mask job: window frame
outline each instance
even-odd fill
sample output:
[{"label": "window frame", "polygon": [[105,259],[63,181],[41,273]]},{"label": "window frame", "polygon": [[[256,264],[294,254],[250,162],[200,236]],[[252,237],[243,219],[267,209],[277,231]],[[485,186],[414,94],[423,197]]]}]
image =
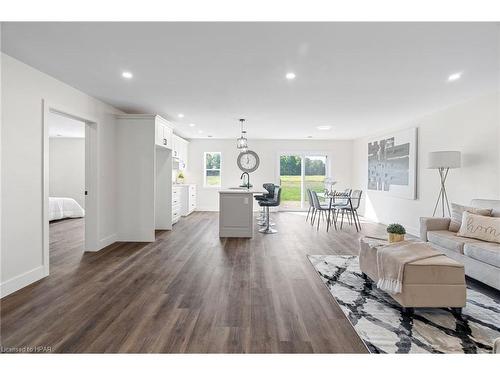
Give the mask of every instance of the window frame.
[{"label": "window frame", "polygon": [[[222,187],[222,167],[223,163],[222,158],[222,152],[218,151],[207,151],[203,153],[203,187],[206,188],[215,188],[217,189]],[[206,166],[206,162],[207,154],[219,154],[220,158],[220,165],[218,169],[207,169]],[[219,171],[219,184],[217,185],[211,185],[207,184],[207,172],[208,170],[217,171]]]}]

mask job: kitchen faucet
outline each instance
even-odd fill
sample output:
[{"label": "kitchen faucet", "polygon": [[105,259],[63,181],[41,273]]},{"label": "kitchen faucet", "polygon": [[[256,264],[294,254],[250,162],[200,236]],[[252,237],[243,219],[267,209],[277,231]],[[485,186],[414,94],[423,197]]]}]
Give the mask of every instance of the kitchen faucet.
[{"label": "kitchen faucet", "polygon": [[[243,179],[243,184],[239,186],[244,187],[248,188],[246,189],[251,189],[249,188],[253,185],[250,185],[250,180],[249,173],[247,172],[243,172],[241,176],[240,175],[240,179]],[[247,182],[245,184],[245,174],[247,178],[246,179]]]}]

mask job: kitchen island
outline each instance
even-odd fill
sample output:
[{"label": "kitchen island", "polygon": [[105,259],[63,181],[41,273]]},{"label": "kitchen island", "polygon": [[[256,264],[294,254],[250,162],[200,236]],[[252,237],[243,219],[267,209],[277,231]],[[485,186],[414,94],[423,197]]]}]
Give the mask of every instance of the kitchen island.
[{"label": "kitchen island", "polygon": [[238,187],[219,190],[219,237],[223,238],[228,237],[250,238],[253,237],[253,229],[254,225],[253,216],[253,194],[262,194],[262,191]]}]

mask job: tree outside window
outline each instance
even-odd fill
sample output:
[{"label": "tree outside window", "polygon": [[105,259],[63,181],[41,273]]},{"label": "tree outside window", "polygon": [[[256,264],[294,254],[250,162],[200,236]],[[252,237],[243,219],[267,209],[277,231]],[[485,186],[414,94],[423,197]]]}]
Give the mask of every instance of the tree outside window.
[{"label": "tree outside window", "polygon": [[221,152],[204,152],[204,186],[209,187],[221,187]]}]

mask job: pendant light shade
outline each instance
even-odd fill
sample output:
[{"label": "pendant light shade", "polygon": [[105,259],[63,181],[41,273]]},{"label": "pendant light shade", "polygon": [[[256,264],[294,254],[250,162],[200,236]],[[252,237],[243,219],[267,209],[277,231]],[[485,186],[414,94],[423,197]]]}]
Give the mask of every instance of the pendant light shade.
[{"label": "pendant light shade", "polygon": [[237,149],[244,150],[245,150],[248,148],[248,144],[246,136],[246,131],[243,130],[243,124],[245,120],[246,119],[239,119],[241,126],[241,135],[238,139],[237,137]]},{"label": "pendant light shade", "polygon": [[241,135],[237,140],[237,148],[240,149],[245,149],[248,147],[247,138],[245,137],[246,133],[244,130]]}]

